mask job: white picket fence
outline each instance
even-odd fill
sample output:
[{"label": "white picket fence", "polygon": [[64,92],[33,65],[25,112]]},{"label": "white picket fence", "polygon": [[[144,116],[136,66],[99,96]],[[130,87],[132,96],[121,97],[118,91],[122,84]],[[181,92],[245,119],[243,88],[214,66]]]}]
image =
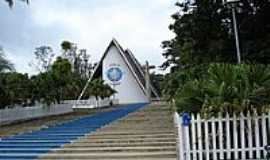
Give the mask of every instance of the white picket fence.
[{"label": "white picket fence", "polygon": [[249,113],[245,115],[241,114],[237,116],[235,114],[231,116],[228,115],[224,116],[219,115],[218,118],[204,119],[198,114],[197,115],[191,114],[190,125],[183,125],[183,117],[179,116],[178,113],[175,113],[175,120],[178,130],[178,154],[179,160],[240,160],[257,159],[259,160],[266,159],[267,151],[263,148],[269,143],[270,137],[270,113],[259,115],[255,112],[251,114]]}]

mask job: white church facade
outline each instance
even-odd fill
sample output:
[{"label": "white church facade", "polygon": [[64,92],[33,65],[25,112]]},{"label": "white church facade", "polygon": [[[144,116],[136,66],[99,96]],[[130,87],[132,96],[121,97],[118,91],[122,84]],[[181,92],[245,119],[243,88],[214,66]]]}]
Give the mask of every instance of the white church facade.
[{"label": "white church facade", "polygon": [[157,93],[153,86],[149,82],[150,87],[146,87],[147,83],[146,84],[145,73],[142,67],[131,51],[127,49],[125,51],[114,38],[110,43],[97,66],[95,67],[94,72],[90,80],[100,77],[104,80],[105,83],[110,85],[117,93],[110,99],[117,100],[119,104],[142,103],[149,103],[151,99],[151,95],[155,97],[159,97]]}]

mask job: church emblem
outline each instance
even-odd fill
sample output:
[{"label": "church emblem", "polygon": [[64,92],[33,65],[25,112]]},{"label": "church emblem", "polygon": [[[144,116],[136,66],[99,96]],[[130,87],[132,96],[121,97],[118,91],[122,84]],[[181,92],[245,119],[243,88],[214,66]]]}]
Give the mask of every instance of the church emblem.
[{"label": "church emblem", "polygon": [[123,75],[123,74],[122,70],[118,67],[113,67],[109,69],[108,68],[107,75],[108,79],[112,82],[118,82],[122,79]]}]

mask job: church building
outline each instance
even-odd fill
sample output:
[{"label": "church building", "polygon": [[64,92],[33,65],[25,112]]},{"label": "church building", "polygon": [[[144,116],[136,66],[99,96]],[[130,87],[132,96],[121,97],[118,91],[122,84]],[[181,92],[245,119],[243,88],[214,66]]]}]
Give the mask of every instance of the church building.
[{"label": "church building", "polygon": [[95,67],[94,72],[90,80],[100,77],[104,80],[105,83],[110,85],[113,89],[118,92],[111,98],[118,101],[119,104],[142,103],[149,103],[152,97],[159,97],[155,89],[150,82],[148,82],[145,76],[147,72],[143,68],[133,54],[129,49],[124,50],[114,38],[110,43],[97,66]]}]

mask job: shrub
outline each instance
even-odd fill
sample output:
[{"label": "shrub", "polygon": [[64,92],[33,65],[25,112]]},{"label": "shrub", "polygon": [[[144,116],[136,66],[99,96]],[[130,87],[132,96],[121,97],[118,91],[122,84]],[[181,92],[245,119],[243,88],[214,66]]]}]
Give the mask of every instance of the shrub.
[{"label": "shrub", "polygon": [[[230,113],[235,112],[242,112],[251,111],[255,109],[261,112],[265,111],[270,105],[270,67],[265,65],[253,65],[243,64],[239,65],[227,64],[210,64],[206,72],[202,73],[199,75],[195,76],[191,79],[178,88],[175,98],[176,105],[179,112],[199,112],[204,113],[207,115],[214,115],[221,111],[223,113],[228,112]],[[184,73],[188,73],[185,70]],[[197,74],[193,72],[193,74]]]}]

